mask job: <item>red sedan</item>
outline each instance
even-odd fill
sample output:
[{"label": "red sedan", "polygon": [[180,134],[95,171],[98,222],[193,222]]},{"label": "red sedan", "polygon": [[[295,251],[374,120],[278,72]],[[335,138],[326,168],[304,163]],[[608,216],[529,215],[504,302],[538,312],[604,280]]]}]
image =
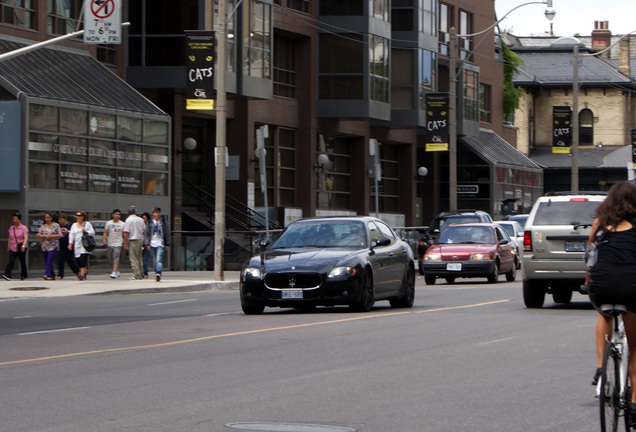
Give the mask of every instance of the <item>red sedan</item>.
[{"label": "red sedan", "polygon": [[508,235],[505,230],[495,223],[465,223],[449,225],[441,232],[436,242],[426,250],[422,263],[426,284],[431,285],[435,283],[437,277],[443,277],[449,283],[453,283],[457,277],[469,278],[476,277],[486,277],[489,283],[497,283],[499,274],[506,274],[506,281],[515,281],[518,259],[516,243]]}]

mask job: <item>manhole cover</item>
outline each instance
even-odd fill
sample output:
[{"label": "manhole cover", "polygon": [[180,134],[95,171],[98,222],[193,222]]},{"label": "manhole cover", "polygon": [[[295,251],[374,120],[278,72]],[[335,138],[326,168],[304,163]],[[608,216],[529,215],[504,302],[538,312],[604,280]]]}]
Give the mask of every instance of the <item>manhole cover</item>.
[{"label": "manhole cover", "polygon": [[19,291],[36,291],[49,289],[45,287],[17,287],[15,288],[11,288],[8,290]]},{"label": "manhole cover", "polygon": [[264,432],[356,432],[356,430],[351,428],[334,426],[309,424],[277,423],[229,423],[224,426],[234,429]]}]

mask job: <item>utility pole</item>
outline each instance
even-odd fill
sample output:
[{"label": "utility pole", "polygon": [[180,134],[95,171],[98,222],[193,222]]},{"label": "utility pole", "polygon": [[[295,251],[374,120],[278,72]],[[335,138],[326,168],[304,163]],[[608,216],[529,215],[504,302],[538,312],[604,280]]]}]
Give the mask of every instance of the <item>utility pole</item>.
[{"label": "utility pole", "polygon": [[226,0],[218,0],[218,16],[216,25],[217,45],[217,60],[216,69],[217,91],[217,99],[215,104],[216,118],[215,176],[215,210],[214,233],[214,276],[217,281],[224,281],[224,247],[226,226],[225,222],[226,216],[225,208],[226,182],[226,65],[226,50],[227,46],[226,35],[227,13]]},{"label": "utility pole", "polygon": [[579,47],[576,43],[573,48],[573,79],[572,118],[572,128],[573,134],[572,138],[571,159],[572,166],[571,171],[571,191],[575,193],[579,191],[579,111],[578,107],[579,85]]},{"label": "utility pole", "polygon": [[450,77],[449,88],[449,117],[450,119],[449,130],[449,205],[448,210],[457,210],[457,120],[457,97],[456,93],[457,87],[457,78],[456,65],[458,53],[457,38],[457,32],[454,26],[449,29],[449,73]]}]

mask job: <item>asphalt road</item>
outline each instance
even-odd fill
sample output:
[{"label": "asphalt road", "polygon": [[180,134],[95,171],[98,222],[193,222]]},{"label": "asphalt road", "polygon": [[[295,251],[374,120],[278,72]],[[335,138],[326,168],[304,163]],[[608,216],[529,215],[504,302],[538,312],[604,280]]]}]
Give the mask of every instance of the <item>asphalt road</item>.
[{"label": "asphalt road", "polygon": [[479,280],[463,280],[453,285],[426,286],[418,277],[415,307],[407,310],[392,309],[382,301],[368,314],[350,313],[347,308],[319,308],[309,313],[268,308],[263,316],[243,316],[236,291],[190,293],[37,298],[0,301],[0,430],[13,432],[108,431],[230,432],[235,429],[292,432],[331,432],[333,426],[367,432],[450,431],[493,432],[530,431],[599,431],[597,402],[590,384],[595,362],[594,339],[595,314],[584,296],[575,294],[572,305],[557,307],[548,300],[543,310],[527,310],[522,303],[520,282],[487,284]]}]

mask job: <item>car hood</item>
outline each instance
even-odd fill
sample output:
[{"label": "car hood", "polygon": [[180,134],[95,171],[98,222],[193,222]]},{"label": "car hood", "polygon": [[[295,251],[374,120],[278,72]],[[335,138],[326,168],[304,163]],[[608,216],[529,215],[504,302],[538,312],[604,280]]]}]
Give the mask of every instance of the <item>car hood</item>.
[{"label": "car hood", "polygon": [[457,259],[467,259],[471,254],[478,253],[487,253],[496,249],[496,246],[492,244],[436,244],[431,246],[430,246],[426,253],[440,253],[444,259],[444,257],[457,257]]},{"label": "car hood", "polygon": [[361,251],[353,251],[349,249],[329,248],[295,248],[291,249],[280,249],[267,251],[260,256],[260,264],[264,268],[266,273],[290,271],[300,271],[325,272],[329,271],[336,266],[349,261],[357,255]]}]

